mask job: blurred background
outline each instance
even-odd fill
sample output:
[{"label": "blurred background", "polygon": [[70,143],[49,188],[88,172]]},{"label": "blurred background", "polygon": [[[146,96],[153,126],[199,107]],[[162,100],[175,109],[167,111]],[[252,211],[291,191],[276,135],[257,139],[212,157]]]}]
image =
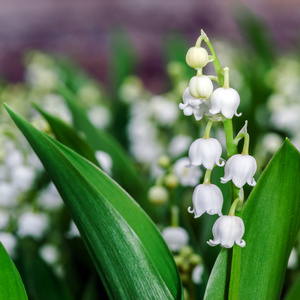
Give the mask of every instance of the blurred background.
[{"label": "blurred background", "polygon": [[[0,101],[8,103],[35,126],[60,140],[101,167],[128,191],[150,215],[162,232],[171,225],[172,213],[179,214],[178,228],[184,229],[171,248],[182,277],[188,299],[199,299],[203,296],[209,273],[220,248],[211,248],[205,243],[211,236],[211,229],[216,217],[204,216],[196,220],[185,210],[191,203],[193,188],[203,176],[204,169],[193,170],[189,174],[184,169],[188,149],[192,141],[200,137],[206,122],[196,122],[193,117],[184,117],[178,106],[189,79],[195,72],[184,63],[187,49],[194,45],[201,29],[205,30],[215,48],[222,67],[229,66],[231,85],[240,93],[242,117],[234,119],[235,132],[239,131],[247,120],[251,140],[250,151],[258,161],[257,179],[286,136],[300,149],[300,7],[298,1],[188,1],[90,1],[0,1]],[[0,240],[17,265],[30,299],[105,299],[106,295],[77,230],[59,196],[30,147],[2,109],[0,122]],[[31,105],[32,101],[74,130],[74,138],[85,150],[61,138]],[[296,241],[289,263],[284,290],[285,294],[299,273],[299,241]],[[70,100],[79,107],[91,125],[98,130],[99,136],[93,138],[77,124],[74,112],[69,104]],[[227,214],[229,206],[229,185],[219,185],[226,199],[223,212]],[[215,125],[211,134],[224,142],[222,126]],[[216,183],[223,174],[221,168],[216,168],[213,174]],[[94,141],[101,137],[110,142],[111,148]],[[205,68],[205,74],[215,74],[211,64]],[[143,182],[135,183],[137,173]],[[247,196],[252,189],[246,188],[245,192]]]}]

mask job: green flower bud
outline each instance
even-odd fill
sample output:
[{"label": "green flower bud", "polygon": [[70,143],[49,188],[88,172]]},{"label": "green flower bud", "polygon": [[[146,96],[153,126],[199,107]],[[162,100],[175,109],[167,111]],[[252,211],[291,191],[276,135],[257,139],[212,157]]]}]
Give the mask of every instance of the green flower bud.
[{"label": "green flower bud", "polygon": [[165,176],[164,180],[165,184],[165,186],[169,189],[174,189],[178,187],[179,181],[177,177],[173,174],[168,174],[170,175]]},{"label": "green flower bud", "polygon": [[189,66],[195,69],[203,68],[208,62],[209,61],[209,57],[208,53],[205,48],[199,47],[191,47],[188,51],[186,55],[186,61]]},{"label": "green flower bud", "polygon": [[162,156],[160,156],[158,160],[158,165],[163,168],[166,169],[170,166],[170,160],[168,156],[164,155]]}]

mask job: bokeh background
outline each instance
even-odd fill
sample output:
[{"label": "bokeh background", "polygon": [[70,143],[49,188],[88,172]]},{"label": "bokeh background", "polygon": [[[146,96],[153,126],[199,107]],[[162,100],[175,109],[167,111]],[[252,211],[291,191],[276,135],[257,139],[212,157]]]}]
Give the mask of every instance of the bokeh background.
[{"label": "bokeh background", "polygon": [[[70,110],[64,101],[64,91],[68,90],[96,128],[108,134],[122,146],[144,183],[144,191],[129,183],[126,172],[116,167],[113,154],[107,149],[99,149],[90,141],[79,136],[95,153],[93,162],[99,165],[128,191],[151,216],[162,231],[171,224],[171,206],[177,206],[180,212],[179,225],[186,230],[189,242],[181,240],[182,245],[173,252],[190,299],[199,299],[203,296],[208,276],[220,248],[211,248],[205,244],[211,236],[211,228],[216,218],[204,216],[197,222],[185,210],[191,203],[194,181],[202,178],[204,169],[186,176],[183,160],[187,155],[189,145],[202,134],[205,124],[183,116],[178,106],[189,79],[195,72],[185,65],[185,51],[194,44],[202,28],[206,32],[215,48],[222,66],[230,66],[231,85],[240,93],[242,117],[234,119],[236,133],[248,119],[248,128],[251,138],[250,151],[258,162],[257,179],[286,136],[300,149],[300,7],[298,1],[175,1],[115,1],[6,1],[0,0],[0,102],[6,102],[28,119],[38,128],[53,135],[48,125],[29,103],[35,102],[48,112],[59,117],[71,126],[76,126]],[[54,187],[23,137],[1,108],[0,131],[0,239],[18,267],[30,299],[105,299],[106,295],[77,230]],[[156,203],[147,197],[152,187],[164,185],[168,175],[176,175],[180,185],[172,192],[172,200],[166,203]],[[284,289],[285,294],[299,274],[299,241],[297,240],[290,259]],[[171,168],[165,169],[157,167],[162,154],[169,156]],[[221,126],[216,125],[211,134],[224,142],[224,135]],[[229,185],[222,185],[223,196],[229,198]],[[216,182],[223,174],[217,168],[213,175]],[[207,66],[204,74],[213,74],[212,66]],[[244,192],[247,196],[251,190],[247,187]],[[228,211],[228,200],[223,212]]]}]

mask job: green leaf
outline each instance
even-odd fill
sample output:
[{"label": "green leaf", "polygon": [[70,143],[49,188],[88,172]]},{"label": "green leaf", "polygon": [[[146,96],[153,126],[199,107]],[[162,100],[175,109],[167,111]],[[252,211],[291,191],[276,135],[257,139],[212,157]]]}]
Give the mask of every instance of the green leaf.
[{"label": "green leaf", "polygon": [[171,253],[154,224],[144,212],[130,196],[109,177],[98,168],[76,153],[45,134],[37,130],[7,106],[6,107],[10,115],[27,139],[45,167],[57,188],[70,212],[79,230],[99,274],[110,297],[116,299],[181,299],[183,294],[179,274]]},{"label": "green leaf", "polygon": [[[217,267],[213,269],[206,292],[205,299],[226,299],[226,294],[231,299],[280,299],[288,259],[300,226],[300,154],[287,139],[282,146],[271,160],[251,194],[242,211],[241,215],[245,225],[245,234],[243,238],[246,242],[246,248],[241,248],[235,245],[232,250],[222,250],[232,253],[232,259],[220,255],[217,262],[225,268],[226,264],[231,264],[231,270],[228,270],[226,277]],[[214,290],[221,289],[217,297],[213,297]],[[229,288],[224,280],[230,276]]]},{"label": "green leaf", "polygon": [[133,164],[123,148],[114,138],[114,137],[105,132],[94,127],[89,120],[84,110],[75,102],[74,95],[64,87],[60,87],[60,92],[67,102],[73,117],[73,122],[76,129],[84,133],[89,143],[93,148],[95,150],[100,150],[108,153],[111,157],[113,162],[112,171],[112,177],[132,196],[136,199],[142,207],[146,209],[148,204],[144,185]]},{"label": "green leaf", "polygon": [[38,106],[37,104],[32,105],[37,109],[49,124],[57,140],[75,151],[79,154],[86,158],[99,167],[99,163],[95,156],[95,152],[85,139],[80,136],[76,130],[71,127],[66,123],[58,118],[48,113]]},{"label": "green leaf", "polygon": [[28,299],[22,280],[13,262],[7,253],[3,246],[0,241],[0,266],[1,264],[0,271],[0,300],[16,299],[20,300],[24,299]]}]

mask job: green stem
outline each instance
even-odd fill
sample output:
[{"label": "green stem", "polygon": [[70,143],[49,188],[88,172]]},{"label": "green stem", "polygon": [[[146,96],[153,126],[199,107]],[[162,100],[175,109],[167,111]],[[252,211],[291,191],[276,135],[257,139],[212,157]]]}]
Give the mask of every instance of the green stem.
[{"label": "green stem", "polygon": [[206,139],[210,138],[210,133],[213,122],[214,121],[209,120],[206,126],[203,138]]},{"label": "green stem", "polygon": [[227,215],[231,216],[235,216],[235,212],[238,205],[240,204],[241,200],[242,199],[239,198],[235,199],[230,208],[229,214]]},{"label": "green stem", "polygon": [[202,76],[202,68],[199,68],[197,71],[197,76]]},{"label": "green stem", "polygon": [[248,155],[249,151],[249,147],[250,137],[248,133],[245,133],[244,138],[244,142],[243,147],[242,154],[247,155]]},{"label": "green stem", "polygon": [[[223,122],[226,140],[226,144],[227,156],[228,159],[232,156],[238,153],[237,144],[236,144],[234,139],[233,138],[233,130],[232,119],[224,119]],[[231,202],[235,201],[233,200],[239,197],[239,189],[232,184],[234,183],[231,183]]]},{"label": "green stem", "polygon": [[171,208],[171,226],[174,227],[178,227],[179,225],[179,210],[178,206],[174,205]]},{"label": "green stem", "polygon": [[204,182],[202,183],[206,184],[210,184],[210,181],[212,170],[206,170],[204,180]]},{"label": "green stem", "polygon": [[220,65],[219,61],[217,57],[214,49],[207,36],[202,29],[201,34],[202,35],[204,36],[203,39],[206,43],[209,48],[211,53],[213,57],[213,62],[216,72],[219,81],[219,85],[222,86],[223,86],[224,82],[224,79],[223,72]]}]

